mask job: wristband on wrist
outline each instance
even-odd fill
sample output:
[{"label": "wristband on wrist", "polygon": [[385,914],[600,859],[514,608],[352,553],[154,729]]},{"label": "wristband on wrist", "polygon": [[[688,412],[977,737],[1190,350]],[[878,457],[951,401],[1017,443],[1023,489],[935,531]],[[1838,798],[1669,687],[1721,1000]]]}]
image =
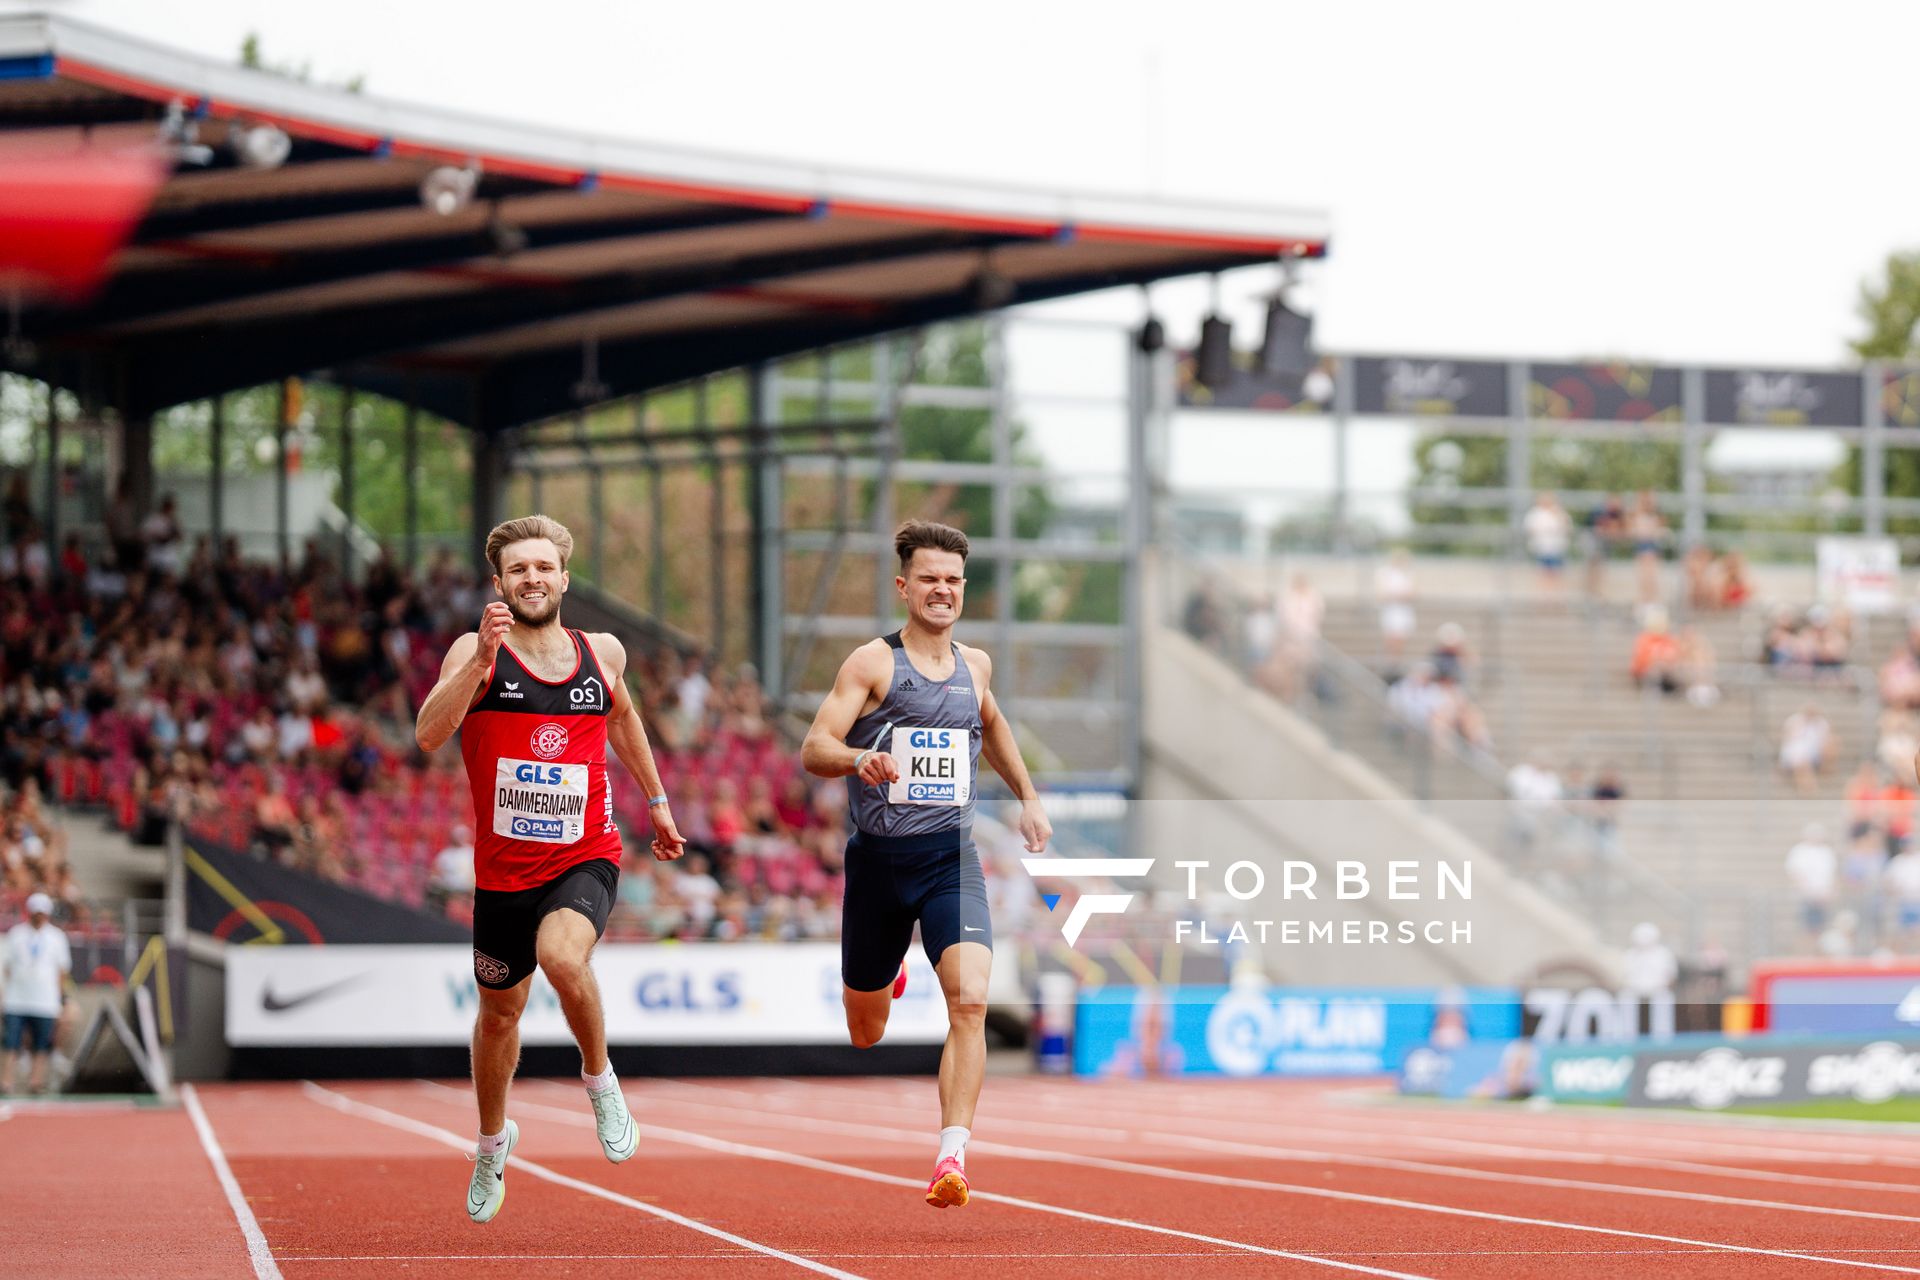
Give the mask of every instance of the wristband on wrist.
[{"label": "wristband on wrist", "polygon": [[650,809],[667,805],[669,802],[669,797],[663,794],[650,797],[648,803]]},{"label": "wristband on wrist", "polygon": [[874,753],[872,749],[867,749],[859,753],[856,757],[854,765],[853,771],[857,776],[866,758]]}]

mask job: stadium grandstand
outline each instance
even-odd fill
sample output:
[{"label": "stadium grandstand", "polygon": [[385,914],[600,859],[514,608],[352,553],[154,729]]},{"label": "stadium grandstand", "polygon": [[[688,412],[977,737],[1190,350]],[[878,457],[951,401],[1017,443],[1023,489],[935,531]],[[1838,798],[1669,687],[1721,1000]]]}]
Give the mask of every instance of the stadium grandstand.
[{"label": "stadium grandstand", "polygon": [[[212,1180],[167,1179],[182,1222],[224,1193],[256,1277],[403,1261],[433,1274],[466,1260],[418,1195],[348,1169],[346,1132],[378,1131],[397,1179],[443,1178],[447,1147],[470,1148],[469,1040],[490,992],[475,939],[474,786],[457,750],[423,751],[415,731],[449,654],[498,598],[485,545],[502,519],[543,510],[573,530],[566,623],[616,637],[686,857],[656,860],[656,795],[610,767],[608,807],[626,848],[595,967],[607,994],[607,1068],[631,1075],[645,1193],[584,1162],[512,1155],[550,1212],[564,1193],[703,1237],[604,1253],[618,1219],[596,1220],[578,1261],[796,1265],[843,1276],[966,1256],[958,1236],[857,1259],[813,1224],[770,1224],[776,1177],[909,1184],[889,1153],[937,1067],[958,996],[910,951],[884,1045],[859,1039],[841,948],[850,846],[849,782],[803,768],[802,739],[851,647],[901,627],[895,530],[917,516],[966,533],[964,641],[993,652],[993,691],[1052,823],[1041,860],[1020,785],[981,773],[977,841],[996,945],[985,1014],[1006,1115],[979,1167],[1038,1169],[988,1206],[1075,1220],[1060,1257],[1175,1267],[1134,1240],[1389,1275],[1441,1254],[1517,1274],[1598,1234],[1661,1250],[1640,1275],[1685,1252],[1899,1269],[1912,1163],[1885,1137],[1787,1122],[1913,1117],[1920,1059],[1901,1058],[1920,1019],[1920,611],[1908,590],[1920,505],[1888,478],[1891,453],[1920,450],[1920,374],[1888,363],[1819,372],[1322,352],[1296,299],[1330,244],[1323,213],[1064,194],[705,153],[463,116],[186,54],[54,15],[0,15],[0,277],[11,291],[0,368],[0,926],[48,913],[72,945],[80,998],[61,1018],[51,1091],[183,1101],[194,1127],[152,1141]],[[546,973],[526,1009],[526,1075],[568,1075],[585,1062]],[[70,1192],[117,1159],[29,1128],[62,1104],[0,1100]],[[594,1124],[552,1080],[520,1081],[530,1147]],[[1366,1213],[1407,1214],[1420,1252],[1333,1253]],[[1764,424],[1800,432],[1814,461],[1741,462],[1739,431]],[[1272,1192],[1352,1207],[1296,1236],[1265,1228]],[[167,1274],[194,1274],[224,1239],[156,1222]],[[1260,342],[1234,347],[1221,281],[1265,304]],[[1643,1199],[1615,1217],[1547,1202],[1558,1187]],[[1226,1205],[1132,1194],[1135,1176],[1203,1184]],[[1163,281],[1210,279],[1207,316],[1170,314]],[[1500,1257],[1419,1225],[1429,1212],[1497,1234]],[[1752,1226],[1753,1209],[1823,1216],[1805,1241]],[[1767,1104],[1762,1132],[1710,1128],[1702,1113]],[[1459,1177],[1485,1198],[1416,1199]],[[1097,318],[1042,305],[1094,293]],[[1665,1130],[1634,1111],[1686,1108]]]}]

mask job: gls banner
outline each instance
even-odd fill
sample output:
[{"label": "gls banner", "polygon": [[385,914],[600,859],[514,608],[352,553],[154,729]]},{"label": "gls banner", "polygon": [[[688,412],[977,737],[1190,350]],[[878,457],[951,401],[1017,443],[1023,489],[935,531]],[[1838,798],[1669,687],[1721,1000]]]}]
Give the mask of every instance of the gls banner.
[{"label": "gls banner", "polygon": [[[478,1001],[471,948],[464,946],[331,946],[292,948],[231,947],[226,954],[226,1036],[233,1046],[455,1045],[468,1043]],[[609,1041],[615,1044],[832,1044],[846,1041],[837,944],[717,944],[601,945],[592,958],[605,1009]],[[910,983],[905,996],[892,1005],[887,1041],[930,1045],[944,1040],[948,1023],[936,976],[917,950],[909,954]],[[520,1029],[525,1044],[564,1044],[572,1042],[556,994],[537,973]]]}]

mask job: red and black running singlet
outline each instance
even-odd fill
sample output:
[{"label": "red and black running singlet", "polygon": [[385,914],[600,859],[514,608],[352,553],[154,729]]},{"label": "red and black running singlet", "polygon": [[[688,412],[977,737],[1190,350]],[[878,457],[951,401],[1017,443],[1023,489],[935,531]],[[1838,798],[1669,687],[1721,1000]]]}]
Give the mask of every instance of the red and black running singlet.
[{"label": "red and black running singlet", "polygon": [[461,751],[469,777],[475,813],[476,886],[489,890],[521,890],[545,884],[572,867],[601,857],[619,862],[622,844],[613,817],[607,774],[607,721],[612,695],[599,664],[582,632],[567,630],[576,648],[576,668],[564,681],[548,682],[533,674],[503,641],[482,691],[460,726]]}]

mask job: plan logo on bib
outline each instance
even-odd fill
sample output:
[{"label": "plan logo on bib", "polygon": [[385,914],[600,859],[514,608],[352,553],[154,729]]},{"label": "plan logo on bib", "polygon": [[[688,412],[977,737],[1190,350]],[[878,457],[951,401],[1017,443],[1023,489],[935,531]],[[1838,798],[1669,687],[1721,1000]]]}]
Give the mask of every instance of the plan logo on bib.
[{"label": "plan logo on bib", "polygon": [[[1023,857],[1022,863],[1032,877],[1070,880],[1144,876],[1150,872],[1155,859],[1038,857]],[[1134,895],[1130,893],[1090,893],[1078,896],[1063,925],[1063,936],[1070,948],[1075,946],[1088,920],[1095,914],[1121,914],[1131,904]],[[1050,911],[1057,905],[1059,895],[1045,895]]]},{"label": "plan logo on bib", "polygon": [[566,727],[555,722],[546,722],[534,729],[530,738],[530,750],[542,760],[555,760],[567,750],[569,737]]}]

